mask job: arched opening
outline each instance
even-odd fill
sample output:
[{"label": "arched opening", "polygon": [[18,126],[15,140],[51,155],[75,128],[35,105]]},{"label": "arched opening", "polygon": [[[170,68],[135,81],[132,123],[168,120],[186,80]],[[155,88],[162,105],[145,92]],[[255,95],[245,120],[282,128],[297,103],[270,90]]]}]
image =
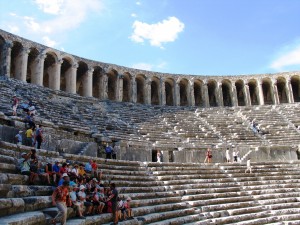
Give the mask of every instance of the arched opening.
[{"label": "arched opening", "polygon": [[242,80],[239,80],[235,82],[236,89],[237,95],[238,106],[245,106],[246,104],[246,99],[244,91],[244,84]]},{"label": "arched opening", "polygon": [[151,83],[151,104],[154,105],[158,105],[160,104],[159,97],[159,78],[155,77],[153,77]]},{"label": "arched opening", "polygon": [[145,84],[145,79],[144,75],[138,75],[136,76],[136,80],[137,96],[137,103],[139,103],[144,104],[145,98],[144,94]]},{"label": "arched opening", "polygon": [[271,80],[267,79],[264,79],[262,82],[262,87],[264,100],[264,104],[266,105],[270,105],[274,104],[274,98],[271,88],[271,84],[272,86]]},{"label": "arched opening", "polygon": [[173,80],[169,78],[167,80],[166,78],[165,85],[165,93],[166,101],[166,105],[173,106],[174,104],[174,80]]},{"label": "arched opening", "polygon": [[180,102],[180,106],[186,106],[190,105],[188,103],[188,81],[186,79],[182,79],[179,83]]},{"label": "arched opening", "polygon": [[232,90],[231,83],[229,80],[223,80],[222,82],[222,86],[223,102],[224,106],[232,107],[233,105],[232,95],[232,91],[230,90]]},{"label": "arched opening", "polygon": [[61,69],[60,74],[61,72],[60,81],[60,90],[65,91],[67,90],[67,85],[68,81],[70,78],[71,74],[72,62],[71,60],[67,58],[62,58],[63,62],[61,66]]},{"label": "arched opening", "polygon": [[112,70],[107,74],[108,78],[108,99],[114,101],[116,100],[117,88],[117,78],[118,74],[117,71],[113,70]]},{"label": "arched opening", "polygon": [[17,42],[13,42],[13,45],[11,51],[11,59],[10,72],[10,76],[11,78],[20,79],[21,75],[20,77],[22,63],[21,62],[22,58],[21,55],[23,47],[21,43]]},{"label": "arched opening", "polygon": [[55,76],[54,72],[55,73],[54,67],[57,61],[57,57],[55,53],[51,52],[47,52],[49,53],[46,53],[46,57],[44,61],[44,65],[43,82],[43,86],[46,87],[50,87],[50,79],[51,79]]},{"label": "arched opening", "polygon": [[131,93],[130,89],[131,85],[130,86],[131,82],[129,81],[131,81],[130,77],[131,77],[129,73],[124,73],[123,80],[123,96],[122,101],[125,102],[130,102],[130,97]]},{"label": "arched opening", "polygon": [[88,65],[84,62],[80,61],[78,64],[78,67],[76,77],[76,93],[80,95],[81,96],[85,95],[84,94],[83,91],[83,87],[86,74],[87,76],[88,69]]},{"label": "arched opening", "polygon": [[93,74],[92,77],[93,75],[92,90],[92,96],[96,98],[100,98],[101,94],[101,74],[103,73],[103,69],[101,67],[97,66],[95,67],[94,68]]},{"label": "arched opening", "polygon": [[286,79],[284,77],[281,77],[277,78],[277,89],[278,93],[279,103],[288,103],[288,100],[286,88]]},{"label": "arched opening", "polygon": [[199,80],[195,80],[194,83],[194,92],[195,106],[202,107],[204,107],[203,94],[202,96],[203,91],[202,88],[203,82]]},{"label": "arched opening", "polygon": [[256,80],[250,80],[248,83],[250,95],[251,103],[251,105],[259,105],[258,96],[258,89]]},{"label": "arched opening", "polygon": [[300,102],[300,83],[299,79],[300,80],[299,76],[293,76],[291,79],[292,93],[293,91],[294,102]]},{"label": "arched opening", "polygon": [[35,48],[31,48],[29,53],[28,55],[27,72],[26,79],[27,83],[31,83],[32,78],[37,72],[37,61],[39,53],[39,51]]},{"label": "arched opening", "polygon": [[209,82],[208,80],[207,88],[208,86],[208,91],[209,101],[210,107],[214,107],[218,106],[217,101],[217,85],[216,81],[212,80],[210,80]]}]

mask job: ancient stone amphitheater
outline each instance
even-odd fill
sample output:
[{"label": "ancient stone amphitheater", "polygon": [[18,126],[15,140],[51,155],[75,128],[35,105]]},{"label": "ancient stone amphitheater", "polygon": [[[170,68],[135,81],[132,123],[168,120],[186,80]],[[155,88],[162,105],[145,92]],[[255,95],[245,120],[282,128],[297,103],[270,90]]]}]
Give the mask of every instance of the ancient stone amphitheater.
[{"label": "ancient stone amphitheater", "polygon": [[[36,123],[44,126],[45,140],[39,153],[43,160],[64,162],[67,160],[86,163],[91,158],[95,159],[104,174],[103,181],[106,186],[111,181],[115,182],[122,196],[132,198],[134,219],[119,224],[155,224],[159,225],[196,224],[300,224],[300,194],[298,148],[300,141],[299,125],[300,72],[239,76],[197,76],[159,73],[139,70],[89,60],[50,48],[0,30],[0,214],[0,224],[47,224],[57,210],[52,207],[50,197],[54,187],[41,184],[28,185],[28,177],[18,174],[15,161],[20,157],[20,153],[30,151],[29,147],[14,144],[14,137],[19,130],[24,130],[23,115],[20,110],[17,116],[12,116],[12,97],[15,93],[23,102],[33,101],[37,109]],[[76,220],[74,211],[70,208],[68,212],[68,224],[110,224],[112,214],[104,214]],[[121,147],[116,160],[104,160],[100,146],[108,142],[118,142]],[[241,158],[240,163],[225,163],[225,152],[226,148],[239,151]],[[213,163],[204,165],[205,149],[212,146]],[[253,174],[245,174],[245,160],[248,156],[252,158]],[[253,134],[250,124],[253,119],[261,126],[263,134]],[[155,162],[158,149],[163,153],[163,163]]]}]

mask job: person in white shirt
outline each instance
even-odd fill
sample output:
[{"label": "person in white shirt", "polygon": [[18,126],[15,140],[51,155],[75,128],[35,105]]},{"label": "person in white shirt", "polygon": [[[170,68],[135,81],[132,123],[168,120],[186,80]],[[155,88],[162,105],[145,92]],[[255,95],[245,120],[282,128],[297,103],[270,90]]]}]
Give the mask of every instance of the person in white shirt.
[{"label": "person in white shirt", "polygon": [[226,150],[226,161],[229,163],[230,162],[230,158],[229,149],[228,147]]},{"label": "person in white shirt", "polygon": [[247,161],[247,167],[245,171],[246,174],[249,170],[249,173],[253,173],[252,172],[251,162],[250,157]]}]

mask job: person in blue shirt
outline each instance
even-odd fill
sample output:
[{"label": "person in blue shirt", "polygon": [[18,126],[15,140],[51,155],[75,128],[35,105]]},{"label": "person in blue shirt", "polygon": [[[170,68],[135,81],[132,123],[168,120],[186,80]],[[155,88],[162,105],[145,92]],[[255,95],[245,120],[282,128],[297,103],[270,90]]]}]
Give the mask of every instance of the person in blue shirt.
[{"label": "person in blue shirt", "polygon": [[19,131],[19,132],[15,137],[17,144],[18,145],[22,145],[22,131]]},{"label": "person in blue shirt", "polygon": [[85,164],[85,172],[87,173],[91,173],[92,171],[92,167],[91,163],[92,165],[92,160],[91,160]]},{"label": "person in blue shirt", "polygon": [[106,155],[106,159],[111,159],[112,157],[112,153],[113,149],[112,148],[108,143],[105,148]]},{"label": "person in blue shirt", "polygon": [[56,161],[52,168],[53,175],[54,174],[56,175],[52,177],[55,177],[54,183],[55,182],[56,184],[57,180],[60,180],[60,172],[59,174],[60,168],[59,163],[60,162]]}]

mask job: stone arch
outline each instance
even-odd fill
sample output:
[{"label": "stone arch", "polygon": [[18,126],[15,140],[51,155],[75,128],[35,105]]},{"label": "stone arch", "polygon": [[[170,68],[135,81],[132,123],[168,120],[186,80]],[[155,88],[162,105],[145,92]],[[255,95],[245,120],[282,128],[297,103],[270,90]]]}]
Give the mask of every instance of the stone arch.
[{"label": "stone arch", "polygon": [[50,79],[51,79],[56,76],[55,75],[54,73],[56,72],[54,68],[56,63],[57,63],[58,59],[57,54],[53,51],[49,51],[45,53],[44,67],[43,76],[43,86],[46,87],[50,87]]},{"label": "stone arch", "polygon": [[231,81],[227,79],[222,81],[222,88],[223,102],[224,106],[232,107],[233,105],[233,100],[232,85]]},{"label": "stone arch", "polygon": [[188,94],[188,80],[186,79],[181,79],[179,83],[179,90],[180,102],[180,106],[187,106],[189,105]]},{"label": "stone arch", "polygon": [[166,101],[166,105],[172,106],[176,104],[173,103],[175,103],[174,98],[174,87],[175,81],[173,79],[169,78],[168,77],[165,81],[165,93]]},{"label": "stone arch", "polygon": [[31,83],[32,77],[37,73],[38,57],[40,53],[39,52],[37,49],[32,47],[33,48],[30,48],[28,56],[27,68],[27,72],[26,79],[27,83]]},{"label": "stone arch", "polygon": [[250,95],[251,105],[259,105],[259,95],[258,84],[256,80],[254,79],[253,79],[248,82],[249,90]]},{"label": "stone arch", "polygon": [[131,88],[131,74],[127,72],[125,72],[123,76],[123,94],[122,101],[125,102],[130,102],[131,91],[130,86]]},{"label": "stone arch", "polygon": [[243,80],[237,80],[235,83],[237,98],[237,102],[238,106],[245,106],[246,104],[246,96],[244,90],[245,87],[244,84]]},{"label": "stone arch", "polygon": [[209,80],[207,84],[208,90],[209,103],[211,107],[215,107],[218,106],[217,99],[217,82],[214,80]]},{"label": "stone arch", "polygon": [[81,96],[83,96],[83,89],[85,77],[87,74],[88,70],[88,66],[85,62],[81,61],[80,62],[79,60],[78,65],[76,76],[76,93],[80,95]]},{"label": "stone arch", "polygon": [[65,91],[67,91],[67,83],[71,81],[69,80],[72,79],[72,66],[74,63],[74,61],[70,58],[66,56],[65,55],[62,59],[62,62],[60,74],[61,74],[60,79],[60,90]]},{"label": "stone arch", "polygon": [[10,77],[15,79],[20,78],[21,69],[21,62],[22,58],[21,53],[22,53],[23,45],[19,42],[14,41],[12,44],[13,44],[12,48],[11,49],[11,58],[10,73]]},{"label": "stone arch", "polygon": [[272,80],[271,82],[270,78],[266,78],[262,80],[262,89],[264,100],[264,104],[266,105],[270,105],[274,104],[274,94],[272,92]]},{"label": "stone arch", "polygon": [[277,89],[278,93],[279,103],[288,103],[288,96],[286,88],[286,81],[285,77],[278,77],[277,80]]},{"label": "stone arch", "polygon": [[159,96],[160,92],[159,90],[160,84],[159,86],[160,82],[160,79],[158,77],[154,76],[153,78],[152,76],[151,85],[151,104],[154,105],[158,105],[160,104],[160,100]]},{"label": "stone arch", "polygon": [[194,81],[194,92],[195,106],[202,107],[204,107],[203,88],[203,81],[197,79],[197,80]]},{"label": "stone arch", "polygon": [[107,87],[108,85],[108,99],[111,100],[117,100],[117,88],[118,72],[115,70],[114,69],[110,70],[107,74],[108,78],[107,83],[108,81]]},{"label": "stone arch", "polygon": [[300,77],[297,75],[293,76],[292,75],[291,79],[292,93],[293,91],[294,102],[300,102]]},{"label": "stone arch", "polygon": [[136,91],[137,95],[137,103],[139,103],[144,104],[145,102],[145,75],[141,74],[140,74],[136,76],[136,83],[137,93]]},{"label": "stone arch", "polygon": [[92,96],[96,98],[100,98],[101,96],[101,77],[103,73],[103,69],[101,67],[97,66],[96,66],[92,69],[94,69],[92,76],[93,77],[92,80]]}]

